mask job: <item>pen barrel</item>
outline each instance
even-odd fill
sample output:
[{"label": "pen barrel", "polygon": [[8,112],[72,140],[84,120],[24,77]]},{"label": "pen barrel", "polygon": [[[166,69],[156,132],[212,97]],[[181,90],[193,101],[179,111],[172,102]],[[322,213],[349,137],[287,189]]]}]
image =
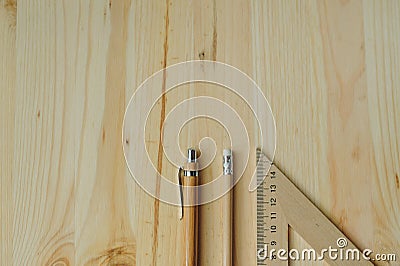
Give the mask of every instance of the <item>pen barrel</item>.
[{"label": "pen barrel", "polygon": [[[198,232],[198,206],[183,206],[183,213],[182,223],[183,231],[184,253],[183,265],[188,266],[197,266]],[[190,189],[190,187],[195,187],[198,183],[198,175],[192,175],[188,176],[184,175],[182,178],[182,182],[183,188],[182,188],[184,204],[197,202],[197,195],[194,189]],[[185,173],[197,173],[197,163],[186,163],[184,169]]]}]

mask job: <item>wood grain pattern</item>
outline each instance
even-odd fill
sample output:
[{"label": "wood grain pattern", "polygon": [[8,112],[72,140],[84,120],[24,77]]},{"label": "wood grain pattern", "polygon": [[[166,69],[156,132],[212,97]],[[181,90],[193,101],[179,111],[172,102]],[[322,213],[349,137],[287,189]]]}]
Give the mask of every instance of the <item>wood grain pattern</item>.
[{"label": "wood grain pattern", "polygon": [[[397,253],[400,260],[400,157],[400,77],[400,5],[398,1],[276,1],[210,0],[202,1],[168,0],[163,1],[93,0],[38,0],[26,1],[0,0],[0,117],[1,121],[0,152],[0,265],[176,265],[181,256],[178,227],[179,219],[176,207],[155,200],[140,188],[129,175],[122,152],[122,145],[133,147],[136,140],[127,139],[121,142],[122,121],[126,105],[137,86],[150,75],[166,66],[190,59],[206,59],[226,62],[242,70],[258,83],[269,99],[277,124],[277,146],[275,162],[310,199],[360,248],[370,248],[379,253]],[[169,174],[176,172],[162,153],[160,125],[167,114],[178,102],[191,96],[208,94],[221,98],[239,109],[252,133],[256,134],[252,117],[238,98],[217,87],[196,84],[180,87],[164,96],[154,108],[146,143],[160,172]],[[255,197],[246,190],[251,176],[246,174],[234,189],[233,265],[255,265],[255,216]],[[219,221],[211,214],[220,212],[223,203],[216,201],[200,207],[200,232],[209,232],[201,235],[200,265],[217,265],[221,257],[213,245],[224,238],[212,225]],[[209,133],[217,142],[217,153],[227,142],[226,132],[215,121],[199,120],[188,124],[181,134],[182,147],[197,145],[199,139]],[[294,230],[290,230],[290,247],[309,247]],[[204,171],[210,176],[222,170],[217,164]],[[204,129],[189,138],[189,132],[199,126]],[[290,265],[324,265],[297,261]],[[377,265],[397,265],[399,261]],[[255,145],[257,138],[253,136],[250,144]]]},{"label": "wood grain pattern", "polygon": [[16,45],[16,3],[8,1],[0,1],[0,30],[1,34],[0,41],[0,58],[1,62],[0,77],[0,86],[1,90],[0,97],[0,119],[1,123],[0,136],[0,146],[2,151],[0,154],[0,220],[1,224],[0,235],[0,264],[5,265],[12,260],[13,244],[13,211],[12,174],[14,154],[14,145],[13,141],[14,129],[14,121],[13,117],[15,100],[16,54],[15,43]]},{"label": "wood grain pattern", "polygon": [[[373,247],[377,252],[386,253],[399,253],[400,241],[400,226],[398,216],[400,208],[400,187],[399,183],[400,161],[399,155],[400,131],[399,119],[400,115],[399,101],[400,97],[400,77],[394,73],[399,73],[400,67],[400,53],[397,48],[400,44],[400,22],[397,18],[400,14],[400,6],[398,2],[394,1],[386,3],[372,2],[364,6],[365,40],[365,46],[368,51],[366,58],[367,91],[371,137],[370,144],[372,152],[371,159],[372,184],[373,184],[372,198],[373,222],[372,230],[374,237]],[[386,33],[383,29],[389,29]]]},{"label": "wood grain pattern", "polygon": [[[58,263],[75,264],[74,218],[75,192],[75,138],[77,129],[74,122],[75,118],[74,92],[76,87],[69,82],[72,75],[70,71],[71,50],[64,49],[68,44],[64,21],[63,5],[43,0],[42,2],[29,2],[17,6],[16,47],[16,81],[14,113],[15,131],[13,138],[14,154],[12,178],[13,198],[13,258],[8,264],[21,265],[42,265]],[[19,17],[24,17],[24,21],[19,21]]]}]

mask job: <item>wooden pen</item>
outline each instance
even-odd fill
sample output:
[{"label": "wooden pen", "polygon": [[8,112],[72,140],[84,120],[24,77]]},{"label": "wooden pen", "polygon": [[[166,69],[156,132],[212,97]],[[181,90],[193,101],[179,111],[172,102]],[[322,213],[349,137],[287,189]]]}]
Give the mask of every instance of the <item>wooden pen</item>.
[{"label": "wooden pen", "polygon": [[188,149],[188,159],[184,166],[182,179],[181,186],[182,206],[181,221],[181,227],[183,230],[183,243],[182,247],[184,249],[182,253],[184,257],[182,260],[182,265],[189,266],[197,266],[198,244],[198,207],[194,205],[192,206],[186,206],[188,203],[192,205],[197,203],[197,193],[189,187],[195,187],[198,183],[198,166],[195,149]]}]

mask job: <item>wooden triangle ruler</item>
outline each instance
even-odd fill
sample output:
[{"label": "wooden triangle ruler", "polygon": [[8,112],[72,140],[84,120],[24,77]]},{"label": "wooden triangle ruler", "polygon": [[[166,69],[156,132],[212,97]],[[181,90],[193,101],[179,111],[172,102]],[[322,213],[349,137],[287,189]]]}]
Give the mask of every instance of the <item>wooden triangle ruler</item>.
[{"label": "wooden triangle ruler", "polygon": [[[324,255],[324,261],[331,265],[374,265],[369,261],[363,259],[362,252],[287,178],[258,148],[257,151],[257,182],[262,182],[257,189],[257,248],[258,252],[257,265],[288,265],[288,260],[282,260],[277,257],[277,253],[279,249],[283,249],[287,251],[283,257],[289,257],[288,234],[289,226],[299,234],[316,252],[318,257],[321,251],[330,247],[338,249],[338,259],[334,260],[326,253]],[[339,251],[341,249],[346,256],[346,250],[356,250],[360,251],[360,261],[341,259]],[[271,256],[269,254],[273,248],[276,252]],[[301,254],[302,250],[299,250],[301,260]],[[312,260],[304,261],[312,263]],[[342,239],[342,243],[337,242]],[[344,243],[344,247],[340,248]]]}]

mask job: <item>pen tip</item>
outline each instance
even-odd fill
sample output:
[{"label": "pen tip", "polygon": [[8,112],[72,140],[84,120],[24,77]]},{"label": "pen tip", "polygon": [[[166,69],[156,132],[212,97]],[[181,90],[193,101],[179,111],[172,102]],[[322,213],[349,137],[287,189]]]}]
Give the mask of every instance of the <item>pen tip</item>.
[{"label": "pen tip", "polygon": [[188,162],[195,162],[197,158],[196,151],[194,148],[189,148],[188,151]]}]

